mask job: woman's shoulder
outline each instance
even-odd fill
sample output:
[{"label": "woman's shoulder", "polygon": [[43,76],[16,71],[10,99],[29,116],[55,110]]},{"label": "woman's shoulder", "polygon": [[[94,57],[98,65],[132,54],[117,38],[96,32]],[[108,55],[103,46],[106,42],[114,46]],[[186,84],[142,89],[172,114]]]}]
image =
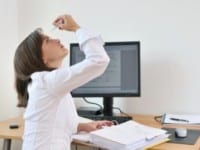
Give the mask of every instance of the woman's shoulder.
[{"label": "woman's shoulder", "polygon": [[48,82],[48,81],[53,79],[53,77],[63,71],[59,71],[64,69],[62,68],[58,68],[56,69],[55,69],[51,71],[40,71],[32,73],[31,76],[32,81],[38,81],[43,83],[44,82]]},{"label": "woman's shoulder", "polygon": [[33,80],[37,80],[41,79],[46,75],[51,72],[49,71],[41,71],[39,72],[35,72],[31,74],[31,79]]},{"label": "woman's shoulder", "polygon": [[31,74],[31,79],[32,81],[30,85],[29,84],[30,87],[28,88],[33,87],[42,88],[46,87],[46,80],[44,79],[46,75],[50,73],[50,71],[41,71],[39,72],[35,72]]}]

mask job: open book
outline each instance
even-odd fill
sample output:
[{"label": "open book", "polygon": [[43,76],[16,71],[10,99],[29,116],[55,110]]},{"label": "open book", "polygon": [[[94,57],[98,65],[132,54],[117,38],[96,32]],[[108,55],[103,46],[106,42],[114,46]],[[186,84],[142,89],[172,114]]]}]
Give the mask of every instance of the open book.
[{"label": "open book", "polygon": [[89,142],[90,142],[97,145],[97,146],[111,150],[133,150],[144,149],[163,142],[168,141],[168,136],[167,131],[160,129],[147,126],[138,123],[134,121],[129,121],[119,125],[108,127],[106,127],[102,129],[94,131],[88,134],[75,135],[73,138],[77,140],[81,140],[82,138],[85,142],[86,141],[86,137]]}]

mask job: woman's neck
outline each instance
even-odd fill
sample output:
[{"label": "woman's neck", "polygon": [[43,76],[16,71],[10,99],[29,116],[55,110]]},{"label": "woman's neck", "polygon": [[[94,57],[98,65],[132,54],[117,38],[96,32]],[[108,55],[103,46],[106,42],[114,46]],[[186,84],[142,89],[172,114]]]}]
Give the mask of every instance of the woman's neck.
[{"label": "woman's neck", "polygon": [[62,62],[62,60],[55,60],[53,61],[52,61],[48,63],[48,67],[55,68],[59,68],[61,66]]}]

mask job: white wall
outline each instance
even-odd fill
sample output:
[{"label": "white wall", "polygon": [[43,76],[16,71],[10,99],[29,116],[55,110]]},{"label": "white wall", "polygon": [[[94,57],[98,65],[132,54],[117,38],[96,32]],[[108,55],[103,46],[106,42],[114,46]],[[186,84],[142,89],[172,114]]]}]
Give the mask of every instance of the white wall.
[{"label": "white wall", "polygon": [[[191,1],[189,0],[176,0],[172,1],[164,0],[127,0],[123,1],[105,0],[98,1],[86,0],[82,1],[74,0],[54,0],[50,2],[47,0],[41,1],[37,0],[33,1],[19,0],[19,34],[21,39],[28,33],[38,26],[49,27],[51,22],[54,17],[65,12],[72,14],[81,25],[90,27],[102,33],[103,38],[107,41],[114,41],[137,40],[141,40],[141,74],[142,98],[127,98],[123,99],[119,98],[115,100],[115,104],[120,107],[125,111],[133,113],[152,114],[158,114],[166,112],[185,113],[200,113],[198,95],[198,91],[200,88],[200,79],[199,81],[200,70],[198,67],[200,64],[198,57],[200,55],[199,48],[200,20],[198,19],[200,16],[200,1],[196,0]],[[65,44],[75,40],[74,36],[71,33],[66,35],[67,41]],[[83,104],[81,102],[77,101],[77,105]]]},{"label": "white wall", "polygon": [[[112,41],[141,40],[141,74],[142,98],[119,98],[115,100],[115,105],[120,107],[125,111],[131,113],[154,114],[160,114],[165,112],[186,113],[200,113],[199,105],[200,105],[199,99],[200,79],[199,81],[200,71],[200,61],[198,58],[200,55],[200,47],[199,42],[200,36],[200,1],[196,0],[175,0],[171,1],[167,0],[122,0],[124,1],[106,0],[97,1],[91,0],[86,0],[82,1],[78,0],[31,0],[4,0],[0,0],[0,17],[1,21],[0,36],[0,49],[1,53],[0,58],[1,69],[0,82],[0,120],[17,115],[21,112],[16,106],[17,101],[15,92],[13,86],[13,57],[16,46],[29,33],[37,27],[43,27],[48,31],[51,27],[50,23],[56,16],[66,12],[72,14],[77,21],[83,26],[91,27],[101,33],[105,41]],[[54,36],[61,37],[65,45],[75,40],[75,36],[71,33],[56,33],[55,31]],[[82,101],[76,100],[77,105],[85,105]]]},{"label": "white wall", "polygon": [[[18,22],[17,19],[17,9],[15,3],[11,5],[11,1],[2,2],[1,9],[1,17],[4,21],[1,25],[1,65],[2,70],[1,77],[1,106],[1,119],[4,116],[12,116],[17,112],[15,107],[16,101],[15,94],[13,90],[13,82],[12,59],[17,42],[17,29],[18,27],[20,41],[29,33],[37,27],[41,27],[50,28],[50,24],[54,17],[60,14],[67,12],[71,13],[80,24],[84,26],[88,26],[102,33],[103,38],[107,41],[114,41],[137,40],[141,40],[141,64],[142,98],[134,98],[116,99],[115,103],[121,107],[126,111],[136,113],[144,113],[157,114],[165,112],[190,113],[200,113],[198,107],[200,102],[198,100],[198,91],[200,87],[200,82],[198,78],[200,74],[200,70],[198,67],[200,63],[198,59],[200,44],[199,46],[200,22],[199,18],[200,10],[200,1],[194,0],[193,1],[187,0],[180,1],[178,0],[171,1],[165,0],[161,1],[157,0],[134,0],[116,1],[112,0],[108,1],[104,0],[98,1],[87,0],[81,1],[76,0],[72,1],[66,0],[52,0],[51,2],[47,0],[40,1],[40,0],[29,1],[25,0],[18,0]],[[68,38],[66,44],[75,40],[74,35],[70,33],[64,36]]]},{"label": "white wall", "polygon": [[[17,102],[17,101],[14,88],[14,81],[13,62],[13,58],[15,49],[18,42],[18,23],[17,4],[17,0],[0,0],[0,18],[1,22],[0,29],[0,54],[1,52],[0,59],[0,70],[1,68],[0,81],[0,120],[2,120],[19,115],[20,111],[16,106]],[[13,141],[12,149],[15,150],[20,150],[21,148],[21,143],[18,141]],[[0,139],[0,150],[2,147],[2,139]]]},{"label": "white wall", "polygon": [[13,57],[16,46],[17,45],[18,33],[17,9],[16,0],[8,0],[6,1],[0,0],[0,18],[1,22],[0,29],[0,54],[1,52],[0,59],[0,65],[1,69],[0,82],[0,120],[5,119],[9,117],[16,116],[17,112],[18,114],[18,110],[16,107],[17,101],[14,88],[14,84],[13,63]]}]

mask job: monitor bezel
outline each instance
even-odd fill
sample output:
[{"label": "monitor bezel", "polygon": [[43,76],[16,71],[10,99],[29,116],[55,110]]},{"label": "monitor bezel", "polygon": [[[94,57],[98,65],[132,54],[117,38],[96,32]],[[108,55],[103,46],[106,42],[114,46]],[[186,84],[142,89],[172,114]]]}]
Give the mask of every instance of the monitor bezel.
[{"label": "monitor bezel", "polygon": [[[73,97],[140,97],[141,95],[141,71],[140,73],[141,69],[140,54],[140,41],[122,41],[118,42],[105,42],[104,46],[105,45],[133,45],[131,44],[139,46],[138,47],[138,91],[137,93],[133,92],[125,93],[75,93],[72,91],[71,93]],[[71,55],[72,53],[72,48],[75,46],[79,46],[79,44],[77,43],[70,43],[70,66],[73,65],[72,62],[72,57],[71,59],[72,55]]]}]

